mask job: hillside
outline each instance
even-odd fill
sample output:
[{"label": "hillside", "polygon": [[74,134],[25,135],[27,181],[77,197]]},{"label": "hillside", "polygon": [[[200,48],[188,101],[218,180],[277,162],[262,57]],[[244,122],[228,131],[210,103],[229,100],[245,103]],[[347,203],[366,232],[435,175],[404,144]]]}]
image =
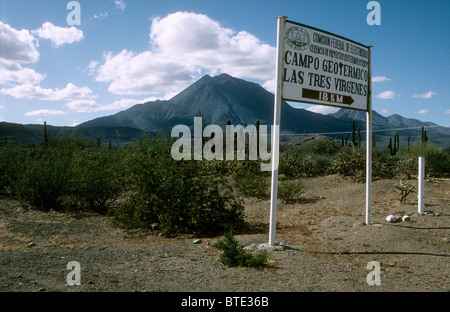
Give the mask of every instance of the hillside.
[{"label": "hillside", "polygon": [[[62,127],[48,126],[48,137],[74,136],[95,140],[99,138],[104,142],[111,142],[116,144],[127,143],[140,138],[142,133],[162,131],[169,134],[175,125],[182,124],[193,128],[194,116],[202,116],[205,123],[218,125],[224,128],[228,119],[234,125],[242,124],[246,125],[255,124],[258,119],[261,125],[272,125],[273,118],[274,95],[255,83],[232,77],[225,73],[215,77],[205,76],[169,100],[159,100],[135,105],[128,109],[115,114],[94,119],[83,123],[75,127]],[[294,107],[283,101],[281,112],[281,140],[286,141],[299,136],[320,134],[340,140],[343,134],[351,138],[352,120],[356,121],[356,127],[362,130],[362,140],[365,142],[366,112],[348,109],[341,109],[334,114],[324,115]],[[422,126],[426,130],[429,140],[435,145],[447,148],[450,144],[450,128],[440,126],[429,122],[425,122],[396,115],[385,117],[373,110],[373,130],[377,146],[387,146],[388,140],[398,133],[400,137],[400,146],[406,146],[408,138],[413,142],[421,139]],[[0,122],[0,138],[17,142],[28,142],[39,144],[43,141],[43,125],[24,125]]]},{"label": "hillside", "polygon": [[[234,78],[226,74],[215,77],[205,76],[171,99],[166,101],[155,101],[136,105],[126,110],[113,115],[99,118],[83,123],[78,127],[109,126],[117,126],[134,127],[146,131],[163,131],[169,133],[176,124],[182,124],[192,127],[195,116],[203,116],[209,124],[216,124],[224,127],[229,119],[234,126],[242,122],[244,125],[253,124],[258,120],[263,125],[269,125],[273,123],[273,99],[274,95],[257,84]],[[283,103],[281,113],[281,131],[287,133],[302,133],[340,131],[348,130],[351,125],[348,121],[340,121],[333,117],[314,113],[303,109],[294,108],[287,103]]]}]

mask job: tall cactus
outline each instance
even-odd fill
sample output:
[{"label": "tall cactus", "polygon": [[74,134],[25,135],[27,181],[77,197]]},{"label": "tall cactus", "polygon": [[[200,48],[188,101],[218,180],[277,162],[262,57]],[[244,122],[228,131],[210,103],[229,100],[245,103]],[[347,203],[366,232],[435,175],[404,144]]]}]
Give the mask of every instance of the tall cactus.
[{"label": "tall cactus", "polygon": [[424,129],[423,125],[422,127],[422,143],[424,143],[428,142],[428,137],[425,130]]},{"label": "tall cactus", "polygon": [[44,121],[44,146],[47,147],[48,147],[48,141],[47,126],[46,121]]},{"label": "tall cactus", "polygon": [[352,120],[352,134],[351,136],[353,147],[355,147],[356,143],[355,126],[355,120]]},{"label": "tall cactus", "polygon": [[361,134],[360,127],[358,127],[358,139],[357,146],[359,150],[361,146]]},{"label": "tall cactus", "polygon": [[391,156],[395,156],[399,149],[399,134],[394,134],[394,141],[392,145],[392,138],[389,138],[389,141],[388,148],[390,151]]}]

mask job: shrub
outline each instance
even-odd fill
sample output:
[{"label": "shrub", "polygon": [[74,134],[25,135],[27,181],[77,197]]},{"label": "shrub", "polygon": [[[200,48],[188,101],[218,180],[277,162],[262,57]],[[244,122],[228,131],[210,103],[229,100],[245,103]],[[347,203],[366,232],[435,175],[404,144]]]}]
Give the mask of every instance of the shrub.
[{"label": "shrub", "polygon": [[62,210],[68,194],[68,188],[70,176],[69,166],[70,160],[70,155],[58,149],[48,148],[41,148],[35,153],[31,153],[26,159],[26,163],[25,168],[19,182],[19,189],[20,197],[28,204],[38,209],[47,211],[52,210]]},{"label": "shrub", "polygon": [[406,199],[406,198],[410,193],[414,193],[415,191],[415,186],[408,182],[404,182],[401,180],[393,186],[399,190],[399,199],[400,203],[403,203]]},{"label": "shrub", "polygon": [[70,189],[71,201],[71,209],[78,210],[92,211],[98,213],[105,214],[113,202],[117,199],[124,189],[124,176],[123,167],[121,163],[122,150],[110,150],[106,148],[98,147],[87,149],[75,151],[72,158]]},{"label": "shrub", "polygon": [[17,187],[18,187],[19,178],[23,173],[26,155],[26,151],[23,149],[11,147],[6,145],[0,147],[0,192],[5,191],[10,194],[15,195],[18,191]]},{"label": "shrub", "polygon": [[268,259],[268,253],[266,250],[258,252],[257,254],[253,254],[244,250],[239,244],[239,242],[234,238],[232,233],[230,232],[224,234],[224,238],[213,245],[216,248],[223,251],[220,257],[220,260],[224,265],[232,267],[238,266],[251,267],[258,267],[262,266],[266,264]]},{"label": "shrub", "polygon": [[159,223],[160,228],[165,235],[170,235],[178,233],[189,233],[214,234],[243,225],[243,217],[244,209],[240,199],[235,197],[229,184],[222,178],[211,175],[206,176],[201,174],[201,164],[196,161],[183,160],[177,161],[173,160],[170,153],[172,141],[171,137],[159,136],[155,138],[147,136],[142,141],[134,144],[126,161],[131,174],[129,183],[133,190],[134,194],[114,212],[115,224],[130,227],[148,227],[153,223]]},{"label": "shrub", "polygon": [[435,146],[429,142],[424,143],[420,142],[416,142],[411,145],[409,154],[402,151],[403,160],[399,164],[402,172],[408,175],[408,177],[417,176],[418,170],[418,157],[423,156],[425,159],[425,171],[426,175],[434,177],[447,177],[450,172],[450,149],[443,149]]},{"label": "shrub", "polygon": [[256,173],[249,171],[245,172],[239,173],[234,176],[234,180],[238,191],[242,196],[247,197],[266,198],[269,193],[269,183],[266,172],[262,172]]},{"label": "shrub", "polygon": [[392,156],[385,150],[374,148],[372,155],[372,175],[374,178],[385,179],[390,179],[395,177],[398,167],[398,159],[396,156]]},{"label": "shrub", "polygon": [[278,192],[278,198],[287,203],[292,203],[296,201],[300,198],[300,196],[304,191],[304,187],[303,183],[299,180],[293,181],[295,180],[284,180],[286,181],[281,181],[279,182],[277,194]]},{"label": "shrub", "polygon": [[345,146],[334,156],[331,166],[332,170],[330,171],[338,173],[344,176],[349,176],[356,177],[361,176],[361,172],[365,172],[365,154],[357,149],[352,149],[351,147]]}]

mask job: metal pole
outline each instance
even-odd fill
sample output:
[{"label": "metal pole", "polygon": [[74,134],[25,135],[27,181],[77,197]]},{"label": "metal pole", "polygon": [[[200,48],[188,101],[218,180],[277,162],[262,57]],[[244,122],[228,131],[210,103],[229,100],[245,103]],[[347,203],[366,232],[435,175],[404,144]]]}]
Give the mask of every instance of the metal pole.
[{"label": "metal pole", "polygon": [[270,216],[269,245],[273,247],[275,243],[276,225],[276,217],[277,195],[278,172],[279,154],[279,143],[280,121],[281,112],[282,90],[282,78],[283,46],[285,25],[286,17],[282,16],[283,17],[277,17],[278,21],[277,28],[277,45],[276,68],[276,85],[274,103],[274,126],[272,132],[272,164],[271,195]]},{"label": "metal pole", "polygon": [[366,223],[367,225],[371,224],[371,213],[372,173],[372,106],[371,99],[372,95],[371,76],[371,47],[369,47],[369,60],[368,77],[369,81],[368,92],[368,96],[366,120]]},{"label": "metal pole", "polygon": [[423,200],[424,194],[424,185],[425,165],[425,161],[424,157],[419,157],[418,162],[419,167],[418,170],[418,212],[419,214],[423,214],[424,210],[424,204]]}]

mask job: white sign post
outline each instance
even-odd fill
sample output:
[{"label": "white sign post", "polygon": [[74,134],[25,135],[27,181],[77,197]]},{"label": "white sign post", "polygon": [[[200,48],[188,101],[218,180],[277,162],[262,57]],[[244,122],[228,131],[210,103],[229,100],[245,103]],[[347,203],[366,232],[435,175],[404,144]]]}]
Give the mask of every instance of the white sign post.
[{"label": "white sign post", "polygon": [[276,85],[274,109],[274,130],[272,136],[272,176],[269,245],[273,246],[275,242],[277,189],[279,153],[280,109],[282,100],[362,110],[367,112],[367,131],[366,142],[367,148],[366,161],[366,224],[371,224],[371,172],[372,150],[372,129],[370,48],[354,41],[328,32],[288,20],[283,16],[278,18],[276,77]]}]

